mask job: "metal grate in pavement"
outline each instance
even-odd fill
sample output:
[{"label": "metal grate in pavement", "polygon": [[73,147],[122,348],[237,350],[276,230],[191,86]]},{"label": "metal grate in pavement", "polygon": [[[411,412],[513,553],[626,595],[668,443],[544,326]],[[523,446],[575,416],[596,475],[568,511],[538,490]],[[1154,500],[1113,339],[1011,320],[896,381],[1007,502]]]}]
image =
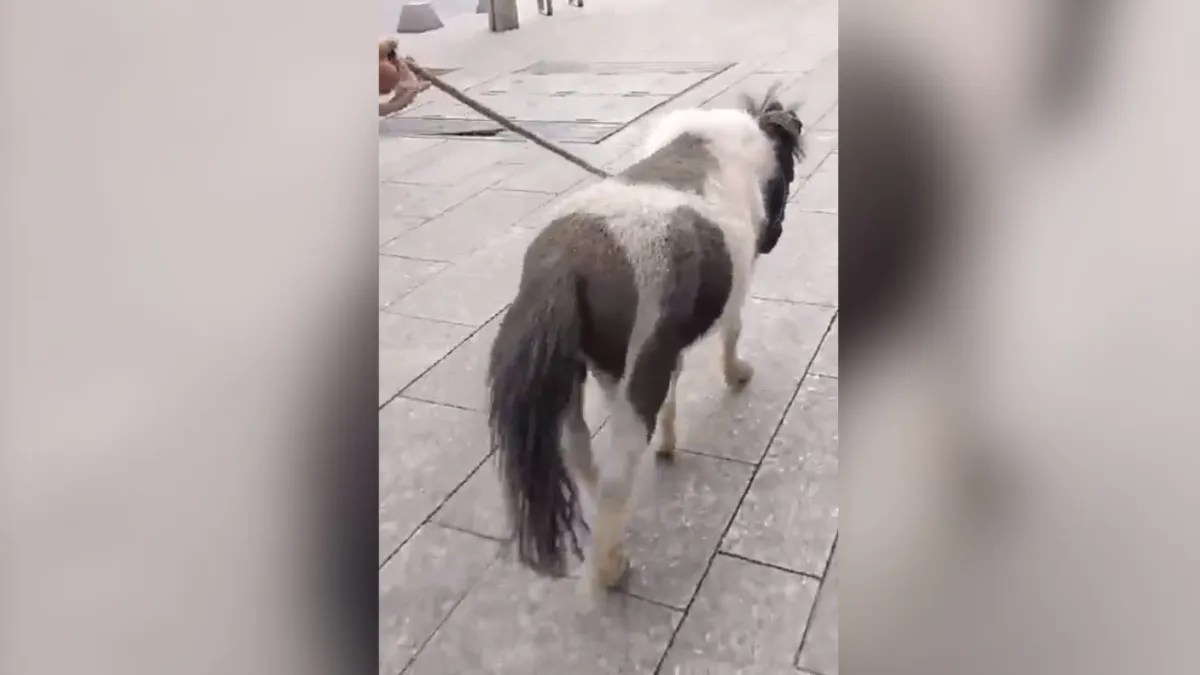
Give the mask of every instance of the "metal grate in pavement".
[{"label": "metal grate in pavement", "polygon": [[[484,104],[552,142],[597,144],[650,112],[731,66],[727,63],[608,62],[541,61],[511,73],[463,89]],[[445,95],[434,94],[430,99],[406,112],[380,120],[380,136],[482,136],[504,140],[520,139]]]}]

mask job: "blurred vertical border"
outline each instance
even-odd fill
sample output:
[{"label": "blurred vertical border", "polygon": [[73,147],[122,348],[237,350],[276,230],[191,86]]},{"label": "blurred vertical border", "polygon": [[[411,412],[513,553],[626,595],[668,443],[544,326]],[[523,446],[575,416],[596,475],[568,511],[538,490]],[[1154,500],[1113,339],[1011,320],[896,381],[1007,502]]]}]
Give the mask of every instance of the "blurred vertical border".
[{"label": "blurred vertical border", "polygon": [[376,48],[377,11],[369,4],[266,0],[187,3],[4,2],[0,2],[0,373],[0,477],[0,607],[0,671],[8,673],[374,673],[377,669],[377,124],[370,59]]},{"label": "blurred vertical border", "polygon": [[840,4],[840,467],[840,670],[850,673],[952,673],[1197,672],[1188,634],[1198,607],[1195,470],[1200,439],[1191,404],[1200,376],[1200,319],[1192,297],[1200,282],[1195,210],[1189,197],[1195,183],[1197,26],[1200,7],[1170,0],[1013,0],[1007,3],[946,0],[843,0]]}]

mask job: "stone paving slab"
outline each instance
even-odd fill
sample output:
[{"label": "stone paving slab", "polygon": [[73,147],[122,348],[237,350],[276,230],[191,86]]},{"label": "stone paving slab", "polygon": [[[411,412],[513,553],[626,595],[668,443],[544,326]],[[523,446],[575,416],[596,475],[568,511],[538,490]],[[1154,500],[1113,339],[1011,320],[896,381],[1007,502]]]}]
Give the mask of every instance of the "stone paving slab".
[{"label": "stone paving slab", "polygon": [[550,200],[549,194],[488,189],[468,198],[439,216],[431,219],[421,226],[400,234],[381,250],[386,253],[428,260],[455,261],[487,247],[492,242],[506,235],[518,221]]},{"label": "stone paving slab", "polygon": [[804,134],[805,155],[801,162],[797,164],[796,171],[797,178],[789,201],[794,203],[796,196],[803,191],[812,175],[838,147],[838,133],[834,131],[828,131],[809,129]]},{"label": "stone paving slab", "polygon": [[[445,139],[398,138],[379,143],[378,161],[381,181],[391,180],[414,169],[438,160],[443,152],[451,148]],[[432,151],[436,148],[440,151],[436,154]]]},{"label": "stone paving slab", "polygon": [[826,159],[807,181],[803,190],[798,191],[791,201],[791,207],[805,211],[811,211],[827,213],[838,213],[838,173],[839,157],[838,153],[833,153]]},{"label": "stone paving slab", "polygon": [[813,579],[718,554],[714,561],[663,663],[660,673],[686,675],[693,673],[794,673],[794,662],[817,591],[817,582]]},{"label": "stone paving slab", "polygon": [[777,86],[777,92],[781,100],[789,102],[800,99],[795,94],[805,76],[789,73],[770,73],[756,72],[738,81],[737,87],[730,87],[705,102],[701,107],[707,109],[736,108],[742,107],[744,95],[749,95],[755,97],[761,96],[771,88]]},{"label": "stone paving slab", "polygon": [[471,327],[417,318],[381,313],[379,319],[379,401],[382,405],[436,363],[472,333]]},{"label": "stone paving slab", "polygon": [[838,501],[837,494],[838,457],[837,448],[837,380],[829,378],[806,378],[752,484],[722,545],[722,550],[788,569],[817,576],[823,575],[837,532]]},{"label": "stone paving slab", "polygon": [[839,323],[836,319],[821,346],[810,370],[812,374],[831,377],[837,377],[839,372],[838,363],[838,347]]},{"label": "stone paving slab", "polygon": [[836,214],[814,213],[791,209],[785,219],[782,236],[775,250],[757,263],[751,286],[751,294],[757,298],[828,305],[835,305],[838,301],[838,218]]},{"label": "stone paving slab", "polygon": [[538,64],[510,75],[502,76],[476,88],[479,93],[490,95],[515,92],[544,96],[567,95],[593,95],[622,96],[626,94],[672,96],[696,84],[712,74],[724,68],[726,64],[706,65],[706,70],[694,72],[663,72],[651,64],[641,65],[643,69],[617,73],[604,71],[603,64],[588,64],[593,76],[583,78],[579,72],[534,72]]},{"label": "stone paving slab", "polygon": [[810,120],[819,126],[819,121],[833,109],[838,102],[839,80],[839,52],[833,51],[824,57],[798,84],[789,94],[802,102],[800,116],[802,120]]},{"label": "stone paving slab", "polygon": [[391,306],[388,310],[408,315],[475,326],[481,326],[493,318],[512,301],[518,285],[525,251],[536,234],[534,230],[515,227],[505,235],[493,241],[491,245],[464,258]]},{"label": "stone paving slab", "polygon": [[834,131],[839,131],[839,110],[840,106],[835,105],[832,110],[822,118],[816,126],[817,130]]},{"label": "stone paving slab", "polygon": [[797,666],[803,670],[816,675],[838,675],[838,598],[837,593],[838,581],[839,557],[835,551],[832,557],[826,574],[822,581],[813,612],[797,660]]},{"label": "stone paving slab", "polygon": [[399,160],[389,165],[386,180],[411,184],[452,186],[475,179],[489,172],[502,172],[525,156],[523,144],[477,139],[462,139],[435,146],[426,153],[418,153],[416,160]]},{"label": "stone paving slab", "polygon": [[558,673],[574,675],[636,674],[653,672],[681,615],[676,611],[625,595],[610,595],[595,609],[586,609],[574,582],[543,578],[510,564],[495,564],[447,620],[405,673],[412,675],[460,675],[466,673],[487,673],[491,675],[528,675],[534,673]]},{"label": "stone paving slab", "polygon": [[819,306],[751,299],[745,307],[740,352],[755,369],[754,377],[744,390],[737,392],[727,389],[721,373],[719,340],[715,335],[705,340],[685,356],[685,366],[678,385],[677,432],[679,446],[706,454],[754,463],[761,459],[771,438],[832,319],[834,309]]},{"label": "stone paving slab", "polygon": [[507,518],[498,467],[493,454],[451,498],[447,500],[434,516],[434,522],[462,531],[497,540],[507,541],[511,538],[512,530]]},{"label": "stone paving slab", "polygon": [[418,227],[426,221],[425,217],[392,215],[391,211],[395,206],[387,206],[389,199],[385,194],[387,187],[397,187],[393,185],[389,186],[380,185],[379,244],[381,248],[401,233]]},{"label": "stone paving slab", "polygon": [[477,537],[432,525],[420,528],[407,545],[381,569],[379,577],[380,594],[379,613],[380,675],[395,675],[403,670],[440,625],[496,559],[500,545]]},{"label": "stone paving slab", "polygon": [[508,176],[509,171],[516,169],[505,165],[503,171],[491,171],[475,175],[469,180],[451,186],[439,186],[393,183],[385,182],[381,183],[381,199],[388,199],[388,206],[381,205],[381,211],[386,209],[390,217],[418,218],[424,221],[442,214]]},{"label": "stone paving slab", "polygon": [[380,480],[379,549],[381,562],[392,556],[397,549],[480,464],[490,452],[485,417],[480,413],[399,398],[389,403],[380,413]]},{"label": "stone paving slab", "polygon": [[384,255],[379,257],[379,308],[383,310],[447,267],[447,263],[393,257]]},{"label": "stone paving slab", "polygon": [[639,496],[636,513],[629,523],[628,548],[632,569],[626,585],[628,591],[637,596],[682,610],[695,592],[726,527],[738,506],[738,499],[750,481],[753,467],[741,463],[681,452],[674,462],[649,462],[652,473],[648,478],[648,488]]},{"label": "stone paving slab", "polygon": [[582,169],[563,160],[556,163],[540,162],[521,167],[495,186],[500,189],[517,190],[561,194],[578,184],[590,175]]}]

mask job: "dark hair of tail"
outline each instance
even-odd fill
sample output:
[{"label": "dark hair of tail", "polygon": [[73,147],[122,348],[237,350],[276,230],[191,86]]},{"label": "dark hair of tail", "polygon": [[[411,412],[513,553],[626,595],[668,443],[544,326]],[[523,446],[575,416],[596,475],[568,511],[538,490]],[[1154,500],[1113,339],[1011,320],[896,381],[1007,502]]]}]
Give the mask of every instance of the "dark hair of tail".
[{"label": "dark hair of tail", "polygon": [[576,526],[580,522],[578,494],[561,452],[561,428],[564,414],[583,372],[580,354],[580,317],[575,285],[566,275],[554,272],[533,280],[523,279],[521,291],[503,319],[491,350],[488,378],[490,393],[489,423],[498,458],[519,557],[522,562],[541,574],[564,575],[567,545],[581,558]]}]

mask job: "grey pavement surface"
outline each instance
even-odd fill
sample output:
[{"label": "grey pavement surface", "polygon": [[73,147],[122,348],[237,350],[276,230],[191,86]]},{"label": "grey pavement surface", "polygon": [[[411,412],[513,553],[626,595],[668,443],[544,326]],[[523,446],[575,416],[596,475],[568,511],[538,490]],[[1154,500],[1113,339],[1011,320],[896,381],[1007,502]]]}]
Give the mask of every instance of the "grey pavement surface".
[{"label": "grey pavement surface", "polygon": [[[456,69],[446,79],[514,115],[567,138],[590,139],[599,128],[609,136],[599,143],[571,142],[563,145],[608,169],[620,169],[655,118],[674,108],[727,106],[780,80],[784,96],[801,101],[809,154],[801,166],[780,246],[759,265],[745,316],[744,352],[757,371],[747,390],[733,395],[723,387],[712,340],[688,354],[679,392],[679,458],[673,465],[649,463],[628,538],[634,570],[626,587],[590,609],[571,580],[540,579],[515,565],[505,545],[507,528],[485,426],[483,377],[488,349],[501,315],[514,295],[525,248],[562,197],[594,180],[571,164],[526,143],[509,140],[405,136],[429,120],[475,119],[474,113],[432,90],[412,108],[380,123],[379,298],[380,322],[380,675],[440,673],[810,673],[837,674],[838,361],[837,348],[838,165],[837,0],[589,0],[582,10],[558,1],[554,18],[537,16],[535,0],[520,2],[522,28],[499,36],[486,32],[486,17],[463,11],[443,13],[444,29],[400,37],[402,50],[429,66]],[[587,418],[602,444],[607,413],[594,383],[589,383]]]}]

